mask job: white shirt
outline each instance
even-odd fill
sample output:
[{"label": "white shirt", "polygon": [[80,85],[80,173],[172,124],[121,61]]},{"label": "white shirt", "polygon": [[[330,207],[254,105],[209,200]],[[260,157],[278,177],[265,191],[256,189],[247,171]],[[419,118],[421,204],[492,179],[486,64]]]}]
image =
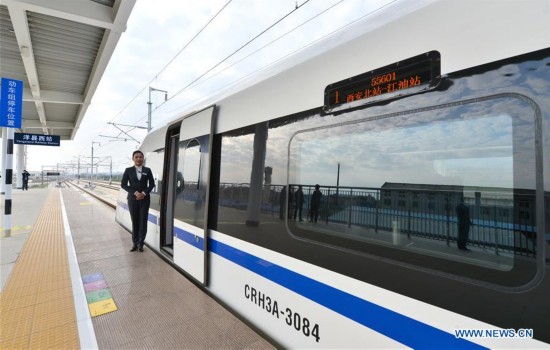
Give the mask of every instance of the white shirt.
[{"label": "white shirt", "polygon": [[[138,180],[141,180],[142,172],[142,166],[135,166],[136,170],[136,173]],[[146,196],[146,193],[143,191],[142,193]],[[133,194],[137,194],[138,193],[137,191]]]},{"label": "white shirt", "polygon": [[137,176],[138,180],[140,180],[142,175],[142,166],[135,166],[137,172]]}]

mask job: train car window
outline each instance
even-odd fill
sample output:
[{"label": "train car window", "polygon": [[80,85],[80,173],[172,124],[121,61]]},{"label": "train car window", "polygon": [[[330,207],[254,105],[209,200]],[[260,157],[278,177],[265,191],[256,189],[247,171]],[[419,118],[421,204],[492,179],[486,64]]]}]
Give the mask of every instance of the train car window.
[{"label": "train car window", "polygon": [[196,226],[201,226],[204,221],[204,203],[206,196],[206,188],[204,182],[201,178],[202,173],[201,169],[204,163],[202,159],[201,146],[199,140],[194,139],[180,142],[179,159],[177,173],[177,192],[175,204],[175,218]]},{"label": "train car window", "polygon": [[145,165],[152,170],[156,186],[150,194],[151,198],[150,208],[154,210],[160,211],[160,194],[159,192],[162,187],[162,181],[164,162],[164,149],[163,149],[152,152],[148,152],[145,158]]},{"label": "train car window", "polygon": [[[346,240],[378,245],[379,249],[365,247],[365,251],[373,252],[391,249],[433,257],[458,263],[444,270],[451,272],[460,269],[459,274],[478,279],[480,271],[484,269],[496,271],[494,283],[505,273],[513,273],[520,284],[528,282],[535,274],[536,239],[535,200],[536,179],[535,152],[535,112],[529,102],[517,96],[488,98],[484,101],[470,101],[429,108],[419,112],[399,114],[301,131],[292,138],[289,148],[289,185],[302,187],[304,202],[298,205],[294,192],[290,191],[291,200],[289,206],[308,212],[308,221],[289,220],[289,229],[295,236],[322,243],[350,247]],[[356,121],[360,120],[362,111],[354,111]],[[315,184],[319,184],[320,194],[316,194]],[[411,254],[401,254],[406,260]]]}]

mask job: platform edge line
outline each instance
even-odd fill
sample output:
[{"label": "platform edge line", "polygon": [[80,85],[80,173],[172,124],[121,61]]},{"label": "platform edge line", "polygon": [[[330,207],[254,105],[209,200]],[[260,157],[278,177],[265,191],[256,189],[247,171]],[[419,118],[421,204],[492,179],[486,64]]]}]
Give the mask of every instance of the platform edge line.
[{"label": "platform edge line", "polygon": [[88,306],[83,285],[75,249],[72,238],[72,234],[68,220],[65,207],[63,195],[61,189],[59,189],[64,228],[67,250],[67,256],[69,263],[75,310],[77,317],[77,323],[81,349],[98,349],[97,341],[91,317],[88,310]]}]

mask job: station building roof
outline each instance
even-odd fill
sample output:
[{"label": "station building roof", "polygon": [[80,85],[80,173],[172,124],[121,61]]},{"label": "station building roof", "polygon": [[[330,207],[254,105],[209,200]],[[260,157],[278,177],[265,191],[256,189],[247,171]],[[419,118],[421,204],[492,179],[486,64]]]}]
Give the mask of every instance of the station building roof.
[{"label": "station building roof", "polygon": [[62,140],[73,140],[76,134],[93,96],[121,35],[126,29],[127,22],[136,0],[0,0],[0,76],[23,81],[24,85],[22,127],[18,132],[52,135],[59,135]]}]

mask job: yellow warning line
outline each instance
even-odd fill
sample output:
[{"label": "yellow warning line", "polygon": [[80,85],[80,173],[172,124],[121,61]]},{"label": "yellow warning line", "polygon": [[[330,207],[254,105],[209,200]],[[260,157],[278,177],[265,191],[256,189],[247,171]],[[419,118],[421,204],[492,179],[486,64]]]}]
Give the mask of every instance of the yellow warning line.
[{"label": "yellow warning line", "polygon": [[0,336],[0,349],[79,349],[80,347],[75,309],[72,294],[71,279],[67,255],[59,190],[51,189],[44,206],[17,260],[0,296],[0,317],[1,321]]},{"label": "yellow warning line", "polygon": [[[32,228],[32,225],[27,225],[23,226],[14,226],[10,229],[13,231],[26,230],[28,230]],[[2,226],[2,228],[0,228],[0,232],[3,232],[5,230]]]}]

